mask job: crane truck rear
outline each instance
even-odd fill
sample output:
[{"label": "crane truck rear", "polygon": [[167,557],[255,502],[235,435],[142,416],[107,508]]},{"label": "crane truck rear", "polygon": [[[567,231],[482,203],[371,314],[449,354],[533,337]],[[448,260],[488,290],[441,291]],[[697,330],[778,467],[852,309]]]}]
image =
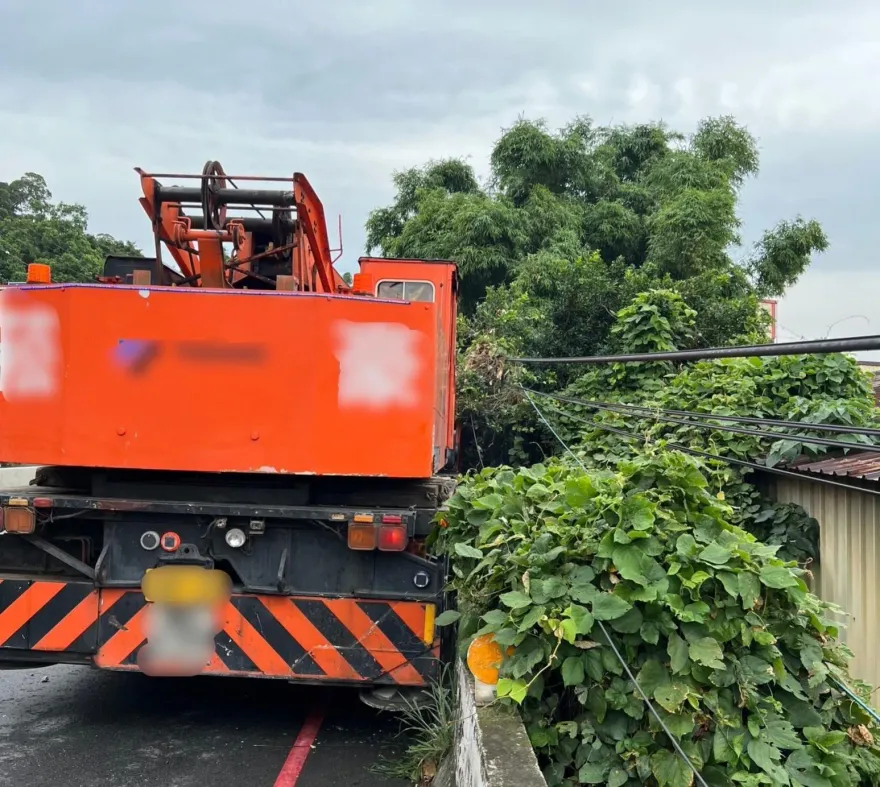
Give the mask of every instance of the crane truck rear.
[{"label": "crane truck rear", "polygon": [[11,667],[64,662],[159,675],[233,675],[359,685],[375,699],[426,686],[438,673],[442,648],[434,617],[442,610],[446,566],[426,553],[425,540],[455,481],[454,362],[457,278],[453,262],[363,258],[350,286],[334,268],[322,205],[304,175],[276,179],[229,176],[211,160],[199,175],[152,175],[137,169],[156,242],[152,258],[108,258],[103,275],[90,284],[55,284],[45,266],[31,265],[27,283],[0,289],[0,459],[41,466],[31,486],[0,492],[0,665]]}]

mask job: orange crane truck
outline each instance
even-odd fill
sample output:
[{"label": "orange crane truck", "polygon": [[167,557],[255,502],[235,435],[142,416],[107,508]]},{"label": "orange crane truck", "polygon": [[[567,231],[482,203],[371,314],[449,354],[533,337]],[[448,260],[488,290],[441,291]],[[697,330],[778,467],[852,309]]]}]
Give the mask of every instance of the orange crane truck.
[{"label": "orange crane truck", "polygon": [[389,705],[420,691],[438,674],[442,642],[434,621],[444,604],[445,564],[426,553],[425,542],[435,515],[453,490],[456,459],[454,367],[457,277],[449,261],[363,258],[350,286],[334,268],[323,208],[306,177],[230,176],[213,160],[198,175],[138,173],[155,240],[154,258],[110,257],[94,284],[53,283],[47,265],[29,265],[27,283],[0,288],[0,460],[39,466],[34,481],[26,488],[0,490],[0,667],[71,662],[156,675],[228,675],[359,686],[366,702]]}]

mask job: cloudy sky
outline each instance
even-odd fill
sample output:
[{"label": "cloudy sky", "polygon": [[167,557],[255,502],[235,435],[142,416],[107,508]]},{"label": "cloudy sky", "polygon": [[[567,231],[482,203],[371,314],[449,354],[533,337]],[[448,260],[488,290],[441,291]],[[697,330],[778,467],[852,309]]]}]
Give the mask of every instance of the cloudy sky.
[{"label": "cloudy sky", "polygon": [[329,0],[309,4],[283,0],[205,0],[130,2],[115,0],[0,0],[4,40],[0,52],[0,181],[31,171],[43,173],[56,197],[88,206],[92,230],[131,239],[149,249],[150,229],[137,202],[138,182],[132,169],[200,171],[205,159],[219,159],[228,171],[280,174],[303,170],[316,187],[331,218],[342,213],[346,254],[342,267],[350,270],[362,249],[367,211],[392,199],[391,171],[442,156],[467,156],[483,175],[493,140],[521,114],[560,125],[576,114],[589,114],[599,123],[662,120],[687,132],[706,114],[734,113],[759,138],[763,171],[743,191],[744,239],[753,240],[778,220],[799,214],[821,220],[832,244],[779,305],[779,340],[879,333],[880,161],[876,148],[880,125],[880,4],[873,0],[739,0],[735,2],[550,0],[542,5],[531,0]]}]

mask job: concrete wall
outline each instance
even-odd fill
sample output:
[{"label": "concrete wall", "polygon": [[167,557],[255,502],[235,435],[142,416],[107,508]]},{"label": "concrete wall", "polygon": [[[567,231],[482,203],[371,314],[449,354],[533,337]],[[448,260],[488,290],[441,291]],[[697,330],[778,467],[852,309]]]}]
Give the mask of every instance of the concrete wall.
[{"label": "concrete wall", "polygon": [[[880,496],[869,494],[856,488],[848,489],[798,479],[774,478],[770,491],[779,502],[799,504],[820,523],[820,557],[818,564],[810,567],[814,575],[810,588],[821,598],[842,608],[845,614],[835,617],[841,625],[840,637],[855,654],[850,670],[852,675],[876,687],[880,687],[880,660],[876,657],[880,644],[880,512]],[[880,708],[880,695],[874,693],[874,705]]]},{"label": "concrete wall", "polygon": [[30,482],[35,476],[36,471],[39,466],[18,466],[12,467],[0,468],[0,489],[7,489],[28,486]]},{"label": "concrete wall", "polygon": [[547,787],[521,719],[515,709],[498,704],[477,707],[473,679],[465,664],[458,663],[459,719],[454,756],[455,784],[459,787]]}]

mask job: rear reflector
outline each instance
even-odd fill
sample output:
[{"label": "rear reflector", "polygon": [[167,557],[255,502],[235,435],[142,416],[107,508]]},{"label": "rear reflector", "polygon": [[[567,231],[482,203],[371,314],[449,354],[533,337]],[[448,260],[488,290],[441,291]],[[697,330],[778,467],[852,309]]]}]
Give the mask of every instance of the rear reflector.
[{"label": "rear reflector", "polygon": [[355,550],[372,550],[376,548],[377,538],[377,528],[372,524],[364,524],[350,523],[348,529],[348,534],[347,539],[349,548]]},{"label": "rear reflector", "polygon": [[53,507],[53,499],[46,497],[38,497],[33,499],[32,503],[35,508],[49,508]]},{"label": "rear reflector", "polygon": [[379,529],[378,549],[382,551],[403,551],[407,548],[408,539],[406,526],[401,525],[382,525]]},{"label": "rear reflector", "polygon": [[181,543],[181,539],[179,535],[172,531],[170,531],[163,534],[160,539],[160,545],[163,550],[167,552],[175,552],[179,547]]},{"label": "rear reflector", "polygon": [[364,524],[368,523],[372,524],[374,521],[374,516],[371,514],[357,514],[353,516],[352,521],[356,523],[360,523]]},{"label": "rear reflector", "polygon": [[382,515],[382,524],[398,524],[398,525],[402,523],[402,517],[399,515]]},{"label": "rear reflector", "polygon": [[4,526],[5,532],[21,534],[32,534],[35,530],[35,514],[33,509],[20,507],[6,507],[4,511]]}]

